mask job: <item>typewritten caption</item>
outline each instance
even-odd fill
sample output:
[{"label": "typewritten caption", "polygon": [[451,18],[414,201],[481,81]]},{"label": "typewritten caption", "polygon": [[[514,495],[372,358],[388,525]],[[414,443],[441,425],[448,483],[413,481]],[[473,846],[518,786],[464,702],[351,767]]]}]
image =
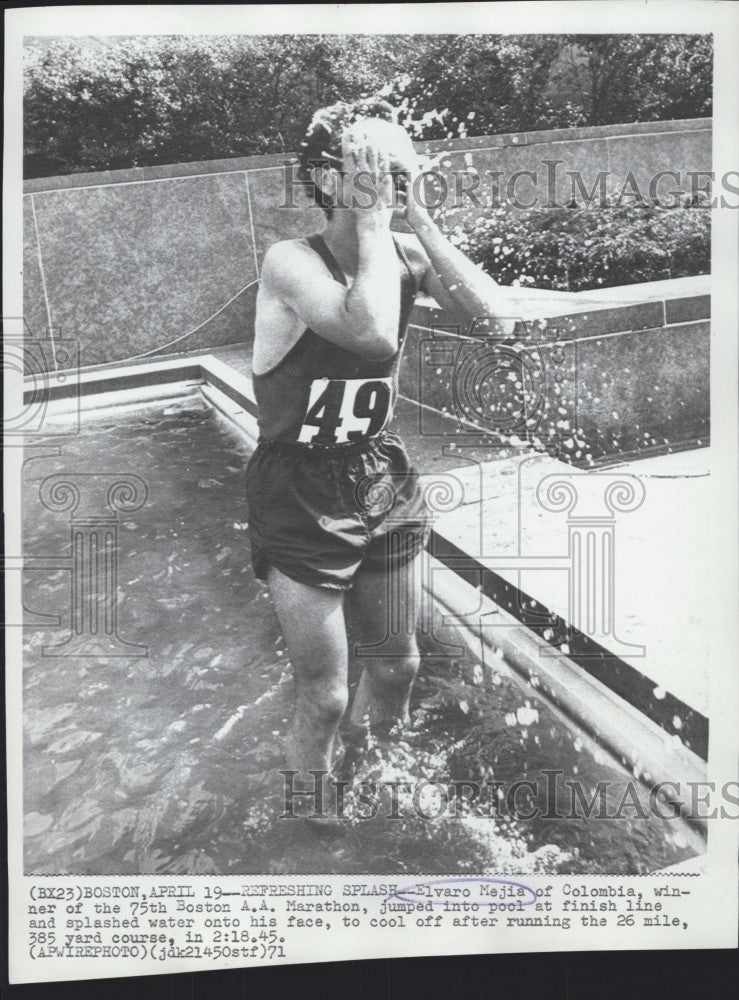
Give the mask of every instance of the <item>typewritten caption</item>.
[{"label": "typewritten caption", "polygon": [[376,881],[312,881],[302,877],[291,882],[226,879],[177,883],[170,880],[140,884],[102,884],[102,880],[29,880],[25,912],[27,957],[38,966],[83,960],[154,964],[176,960],[223,964],[267,964],[301,960],[305,943],[334,930],[346,942],[356,935],[357,947],[365,946],[369,935],[400,934],[426,930],[444,940],[448,932],[527,935],[538,930],[560,935],[632,930],[654,934],[652,947],[659,947],[664,934],[685,934],[694,918],[692,878],[686,877],[599,878],[595,879],[529,877],[525,882],[509,877],[480,876]]}]

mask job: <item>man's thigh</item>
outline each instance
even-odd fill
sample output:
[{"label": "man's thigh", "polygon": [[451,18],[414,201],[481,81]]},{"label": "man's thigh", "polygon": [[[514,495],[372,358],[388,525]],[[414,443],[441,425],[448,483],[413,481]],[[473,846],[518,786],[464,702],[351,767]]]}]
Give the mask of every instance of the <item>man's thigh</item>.
[{"label": "man's thigh", "polygon": [[343,604],[344,591],[312,586],[294,580],[271,566],[267,574],[270,594],[276,610],[294,669],[301,675],[307,678],[329,675],[337,679],[346,677],[347,643]]},{"label": "man's thigh", "polygon": [[361,658],[363,646],[373,645],[376,655],[404,655],[416,651],[415,637],[421,613],[423,596],[423,578],[426,560],[426,553],[422,552],[402,565],[383,569],[375,566],[360,568],[355,577],[353,588],[347,595],[347,611],[351,616],[352,630],[357,636],[355,653]]}]

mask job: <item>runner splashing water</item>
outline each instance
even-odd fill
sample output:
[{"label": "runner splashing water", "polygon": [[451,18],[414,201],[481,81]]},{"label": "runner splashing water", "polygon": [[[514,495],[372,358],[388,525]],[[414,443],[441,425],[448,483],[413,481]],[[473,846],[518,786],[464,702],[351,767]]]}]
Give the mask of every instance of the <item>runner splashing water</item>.
[{"label": "runner splashing water", "polygon": [[[407,721],[410,692],[419,662],[414,629],[420,606],[420,559],[429,533],[428,517],[418,479],[400,439],[388,429],[397,395],[397,375],[404,335],[415,296],[422,290],[454,314],[489,323],[506,313],[506,292],[447,241],[421,203],[421,168],[412,143],[387,102],[373,100],[324,108],[315,115],[300,151],[300,176],[326,214],[328,223],[320,235],[276,243],[266,254],[257,305],[253,382],[259,410],[260,441],[247,472],[252,552],[256,574],[267,581],[288,645],[296,682],[296,710],[286,745],[286,765],[296,772],[329,771],[337,730],[348,704],[347,616],[356,620],[359,642],[381,648],[362,671],[350,715],[352,723],[387,732]],[[415,235],[403,236],[390,232],[393,214],[403,214]],[[389,594],[407,625],[401,632],[390,628]]]}]

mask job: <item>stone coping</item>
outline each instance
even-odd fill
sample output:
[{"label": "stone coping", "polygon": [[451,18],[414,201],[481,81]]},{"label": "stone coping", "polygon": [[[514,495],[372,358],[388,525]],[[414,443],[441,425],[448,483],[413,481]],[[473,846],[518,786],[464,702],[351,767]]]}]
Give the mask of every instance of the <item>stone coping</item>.
[{"label": "stone coping", "polygon": [[[597,329],[588,335],[595,338],[604,334],[676,325],[711,318],[711,274],[706,274],[579,292],[552,291],[537,289],[516,290],[516,310],[518,318],[530,321],[560,319],[558,340],[574,339],[583,335],[583,321],[587,318],[596,324],[598,315],[605,324],[604,329]],[[461,325],[442,310],[433,299],[425,296],[417,299],[411,318],[411,325],[425,328]]]}]

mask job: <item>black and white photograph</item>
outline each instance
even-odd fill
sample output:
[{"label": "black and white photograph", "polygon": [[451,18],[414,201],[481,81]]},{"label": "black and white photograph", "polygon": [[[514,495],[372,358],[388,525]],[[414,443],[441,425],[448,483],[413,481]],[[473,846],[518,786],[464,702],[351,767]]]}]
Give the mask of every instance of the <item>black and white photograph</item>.
[{"label": "black and white photograph", "polygon": [[[716,360],[717,340],[737,334],[717,319],[716,283],[736,249],[716,260],[716,224],[739,210],[739,173],[716,161],[714,30],[630,30],[564,31],[530,17],[528,31],[469,15],[453,30],[366,30],[311,30],[310,9],[292,31],[231,26],[226,15],[197,30],[167,30],[166,7],[138,8],[134,31],[113,4],[108,29],[65,28],[62,8],[49,29],[19,35],[22,97],[22,309],[4,307],[5,374],[22,379],[22,405],[4,418],[6,453],[19,462],[19,548],[6,544],[5,570],[22,597],[7,607],[10,738],[20,737],[8,778],[22,805],[22,877],[31,884],[96,886],[135,918],[157,910],[133,888],[144,875],[169,886],[197,875],[210,901],[177,905],[184,913],[236,913],[218,901],[225,876],[283,886],[288,933],[305,925],[432,936],[424,947],[444,951],[443,927],[531,929],[568,948],[566,933],[605,918],[657,940],[670,903],[628,901],[625,876],[659,876],[680,886],[704,873],[713,817],[739,817],[739,785],[710,764],[724,718],[715,663],[735,677],[734,638],[717,628],[716,513],[736,519],[725,484],[726,432],[716,425],[715,377],[737,374]],[[93,917],[62,922],[29,924],[38,957],[61,960],[101,940]],[[242,933],[228,960],[291,960],[274,934],[266,955]],[[372,906],[346,888],[372,884]]]}]

